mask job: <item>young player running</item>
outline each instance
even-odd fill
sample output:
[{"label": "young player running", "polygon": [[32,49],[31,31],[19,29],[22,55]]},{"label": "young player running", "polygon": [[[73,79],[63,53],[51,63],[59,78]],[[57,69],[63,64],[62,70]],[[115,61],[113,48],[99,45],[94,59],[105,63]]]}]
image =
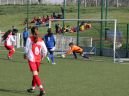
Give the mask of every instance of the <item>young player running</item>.
[{"label": "young player running", "polygon": [[54,56],[55,44],[55,39],[53,34],[51,28],[48,28],[47,32],[49,32],[44,36],[43,40],[44,39],[46,46],[49,52],[49,56],[48,54],[49,57],[47,57],[49,62],[51,61],[49,61],[51,58],[52,64],[56,64],[54,60]]},{"label": "young player running", "polygon": [[43,38],[38,37],[38,28],[36,27],[32,27],[31,30],[32,36],[28,37],[25,48],[25,53],[24,58],[27,58],[28,59],[28,63],[31,71],[32,71],[33,76],[32,83],[32,87],[29,89],[26,90],[30,93],[33,93],[35,89],[36,85],[38,86],[40,90],[40,94],[37,96],[43,96],[45,93],[45,91],[42,84],[40,79],[38,75],[39,74],[39,70],[41,59],[45,57],[47,54],[47,49],[45,44],[43,40],[41,39]]},{"label": "young player running", "polygon": [[69,49],[64,56],[65,58],[66,56],[66,55],[74,53],[73,54],[75,59],[77,59],[77,57],[76,53],[79,53],[83,58],[88,59],[89,59],[89,56],[86,54],[84,54],[83,49],[80,47],[76,45],[75,46],[73,42],[72,42],[70,43],[69,44],[70,49],[69,47]]},{"label": "young player running", "polygon": [[8,30],[2,37],[2,41],[4,41],[4,45],[7,50],[9,50],[8,57],[8,59],[12,59],[12,57],[15,51],[14,47],[14,43],[15,41],[14,36],[17,31],[18,30]]}]

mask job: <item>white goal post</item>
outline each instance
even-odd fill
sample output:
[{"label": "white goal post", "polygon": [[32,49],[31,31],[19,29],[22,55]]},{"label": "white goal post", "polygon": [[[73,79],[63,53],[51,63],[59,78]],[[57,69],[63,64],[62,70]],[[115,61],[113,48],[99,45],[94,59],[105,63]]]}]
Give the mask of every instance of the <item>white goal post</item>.
[{"label": "white goal post", "polygon": [[93,22],[112,22],[113,24],[113,29],[114,27],[113,32],[114,30],[113,39],[113,58],[114,64],[117,60],[116,55],[116,37],[117,33],[116,35],[117,27],[117,19],[50,19],[49,22],[49,28],[53,27],[52,26],[52,22],[55,21],[80,21]]}]

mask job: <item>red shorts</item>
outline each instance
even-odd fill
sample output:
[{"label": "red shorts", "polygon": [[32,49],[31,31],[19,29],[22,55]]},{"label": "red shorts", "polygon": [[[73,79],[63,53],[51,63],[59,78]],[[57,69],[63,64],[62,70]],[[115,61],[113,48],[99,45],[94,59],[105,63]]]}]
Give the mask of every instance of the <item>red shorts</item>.
[{"label": "red shorts", "polygon": [[28,61],[29,66],[31,71],[33,72],[34,71],[38,71],[39,73],[39,70],[40,62],[36,62]]},{"label": "red shorts", "polygon": [[4,45],[7,50],[13,50],[14,48],[14,46],[13,45],[9,46],[5,43]]}]

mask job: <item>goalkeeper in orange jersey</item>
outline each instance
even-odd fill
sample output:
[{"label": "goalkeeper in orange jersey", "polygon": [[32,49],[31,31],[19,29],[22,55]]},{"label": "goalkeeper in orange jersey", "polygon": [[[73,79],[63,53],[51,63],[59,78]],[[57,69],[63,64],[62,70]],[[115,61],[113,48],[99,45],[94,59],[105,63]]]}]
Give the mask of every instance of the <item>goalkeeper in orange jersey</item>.
[{"label": "goalkeeper in orange jersey", "polygon": [[77,59],[77,57],[76,53],[79,53],[83,58],[88,59],[89,59],[89,58],[88,54],[84,54],[83,49],[80,47],[76,45],[75,46],[73,42],[71,42],[70,44],[69,42],[69,47],[70,47],[68,51],[66,53],[64,57],[67,57],[65,56],[73,53],[75,59]]}]

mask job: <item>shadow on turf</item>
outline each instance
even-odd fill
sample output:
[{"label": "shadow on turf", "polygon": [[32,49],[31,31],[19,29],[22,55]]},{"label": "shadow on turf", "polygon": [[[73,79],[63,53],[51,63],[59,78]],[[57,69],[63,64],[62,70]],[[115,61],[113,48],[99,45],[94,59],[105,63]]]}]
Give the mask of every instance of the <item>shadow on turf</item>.
[{"label": "shadow on turf", "polygon": [[0,59],[5,60],[9,60],[6,58],[0,58]]},{"label": "shadow on turf", "polygon": [[22,63],[26,63],[26,59],[25,61],[19,61],[13,60],[15,59],[10,60],[6,58],[0,58],[0,60],[6,60],[7,61],[8,60],[13,62],[17,62],[20,63],[18,62]]},{"label": "shadow on turf", "polygon": [[[24,90],[24,91],[19,90],[15,90],[5,89],[1,89],[0,87],[0,92],[10,93],[19,94],[25,94],[30,96],[30,93],[26,93],[28,92]],[[33,93],[33,95],[34,95],[34,94]],[[32,96],[32,95],[31,94],[31,96]]]},{"label": "shadow on turf", "polygon": [[76,59],[73,57],[61,58],[63,57],[55,57],[55,58],[67,60],[71,60],[84,61],[91,61],[91,57],[90,59],[86,59],[79,57]]}]

